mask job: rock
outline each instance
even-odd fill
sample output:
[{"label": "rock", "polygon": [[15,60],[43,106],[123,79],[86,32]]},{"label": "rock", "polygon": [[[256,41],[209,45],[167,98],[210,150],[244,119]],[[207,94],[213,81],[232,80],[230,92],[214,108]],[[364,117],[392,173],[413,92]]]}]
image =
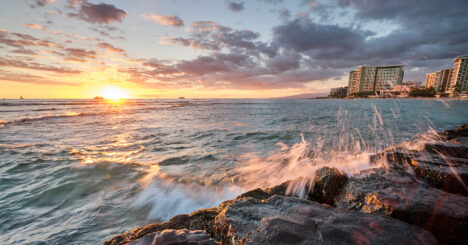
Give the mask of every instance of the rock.
[{"label": "rock", "polygon": [[323,167],[315,172],[315,176],[313,182],[313,187],[311,191],[309,191],[309,199],[322,203],[333,205],[334,201],[334,197],[347,181],[347,176],[339,171],[339,170],[335,168]]},{"label": "rock", "polygon": [[385,216],[348,211],[327,207],[311,201],[290,197],[279,196],[275,195],[266,200],[246,199],[236,200],[224,208],[215,219],[215,229],[223,244],[402,244],[437,244],[437,240],[430,233],[425,230]]},{"label": "rock", "polygon": [[453,130],[448,130],[441,133],[441,135],[446,137],[446,140],[452,140],[456,138],[467,137],[468,137],[468,124],[465,124]]},{"label": "rock", "polygon": [[266,192],[272,195],[275,195],[286,196],[286,194],[288,190],[288,186],[290,185],[291,181],[287,181],[279,185],[269,188],[265,190]]},{"label": "rock", "polygon": [[123,233],[112,238],[104,242],[104,245],[118,245],[125,244],[143,237],[149,234],[160,231],[168,229],[174,229],[205,230],[208,234],[214,235],[214,219],[218,212],[218,208],[213,208],[209,209],[204,209],[196,211],[189,215],[179,215],[175,216],[168,221],[163,223],[156,223],[145,226],[141,228],[134,229],[128,232]]},{"label": "rock", "polygon": [[372,162],[377,162],[382,161],[385,166],[392,171],[397,172],[403,175],[408,174],[414,174],[419,179],[434,187],[438,188],[447,192],[465,195],[468,195],[468,159],[463,159],[429,153],[424,151],[420,152],[410,152],[400,149],[396,150],[383,152],[371,156]]},{"label": "rock", "polygon": [[447,156],[450,157],[460,158],[464,159],[468,159],[468,146],[463,145],[455,143],[444,143],[440,142],[442,143],[431,143],[425,144],[424,150],[429,153]]},{"label": "rock", "polygon": [[236,199],[247,198],[252,198],[262,200],[266,199],[272,196],[273,195],[259,188],[252,190],[248,192],[242,194],[237,197]]},{"label": "rock", "polygon": [[468,197],[445,192],[422,183],[417,182],[412,176],[406,175],[402,175],[393,171],[379,168],[363,171],[357,176],[350,178],[345,186],[335,198],[335,206],[341,208],[369,213],[375,213],[387,215],[428,230],[440,241],[444,243],[455,244],[465,244],[466,230],[468,230]]},{"label": "rock", "polygon": [[150,234],[143,237],[137,240],[130,242],[129,245],[178,245],[182,244],[197,245],[216,245],[216,244],[209,234],[202,230],[192,231],[185,229],[179,230],[167,229]]}]

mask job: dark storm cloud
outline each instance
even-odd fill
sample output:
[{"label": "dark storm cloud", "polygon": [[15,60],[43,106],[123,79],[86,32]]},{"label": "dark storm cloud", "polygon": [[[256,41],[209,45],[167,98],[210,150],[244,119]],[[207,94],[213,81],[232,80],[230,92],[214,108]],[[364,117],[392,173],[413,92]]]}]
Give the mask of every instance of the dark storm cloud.
[{"label": "dark storm cloud", "polygon": [[[465,11],[468,7],[468,1],[460,1],[456,0],[447,2],[432,0],[387,1],[381,0],[376,1],[356,0],[337,0],[337,5],[321,5],[315,1],[304,1],[304,3],[313,5],[315,9],[327,8],[326,13],[339,6],[345,10],[351,9],[355,10],[354,22],[357,23],[356,27],[350,27],[318,23],[306,18],[296,19],[273,28],[274,42],[280,47],[292,49],[310,58],[312,62],[322,67],[339,68],[351,68],[364,64],[405,64],[407,69],[418,67],[418,71],[406,72],[405,77],[411,79],[415,78],[424,79],[424,73],[432,70],[452,66],[451,59],[458,55],[462,55],[468,53],[468,16]],[[396,30],[384,36],[375,37],[374,33],[362,30],[362,25],[371,22],[378,23],[382,21],[388,21],[392,26],[397,26]],[[389,24],[382,24],[382,29],[389,28]]]},{"label": "dark storm cloud", "polygon": [[286,48],[291,48],[298,52],[310,50],[336,49],[345,50],[349,50],[357,48],[360,48],[366,37],[372,34],[372,33],[341,27],[337,25],[325,25],[317,24],[308,20],[297,19],[280,26],[278,26],[273,29],[274,41]]},{"label": "dark storm cloud", "polygon": [[228,7],[228,9],[235,12],[239,12],[245,9],[244,3],[242,2],[229,0],[227,3]]},{"label": "dark storm cloud", "polygon": [[125,17],[127,13],[111,4],[99,3],[101,4],[93,4],[86,1],[70,1],[70,8],[78,8],[78,4],[81,4],[81,6],[78,13],[70,13],[69,16],[78,18],[86,21],[90,23],[106,24],[110,24],[112,22],[122,22]]},{"label": "dark storm cloud", "polygon": [[462,54],[468,50],[468,24],[468,15],[465,13],[468,8],[468,1],[460,0],[445,1],[429,0],[388,1],[380,0],[370,1],[362,0],[338,0],[338,4],[343,7],[347,7],[355,9],[356,13],[356,17],[360,22],[387,20],[397,24],[402,27],[386,36],[375,39],[368,42],[373,53],[382,58],[399,56],[404,58],[409,57],[413,59],[436,59],[453,58],[455,53]]}]

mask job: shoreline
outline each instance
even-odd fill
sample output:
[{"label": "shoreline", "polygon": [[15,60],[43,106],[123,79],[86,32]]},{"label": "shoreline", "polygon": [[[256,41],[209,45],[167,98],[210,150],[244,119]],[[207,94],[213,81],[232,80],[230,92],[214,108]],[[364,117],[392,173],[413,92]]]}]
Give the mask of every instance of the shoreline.
[{"label": "shoreline", "polygon": [[[226,201],[216,207],[198,210],[189,215],[178,215],[166,222],[152,224],[123,233],[103,242],[107,245],[128,244],[150,244],[154,242],[174,242],[196,244],[280,244],[285,239],[299,243],[317,243],[334,244],[355,242],[356,229],[370,231],[372,235],[358,232],[360,236],[371,244],[397,244],[403,241],[424,244],[448,243],[453,244],[463,244],[466,231],[468,227],[468,131],[468,123],[460,127],[439,133],[432,139],[417,139],[390,147],[370,157],[375,168],[364,170],[354,176],[348,176],[336,169],[325,167],[317,170],[314,176],[310,176],[312,185],[305,186],[306,196],[302,199],[288,191],[290,186],[299,183],[295,179],[267,189],[257,189],[249,191],[232,200]],[[423,144],[414,150],[415,140],[422,140]],[[348,226],[353,223],[353,230]]]}]

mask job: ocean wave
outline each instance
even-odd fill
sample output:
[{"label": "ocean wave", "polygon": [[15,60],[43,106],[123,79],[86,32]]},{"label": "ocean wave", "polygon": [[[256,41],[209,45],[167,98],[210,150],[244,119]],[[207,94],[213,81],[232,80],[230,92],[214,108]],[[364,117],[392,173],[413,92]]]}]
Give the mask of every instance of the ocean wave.
[{"label": "ocean wave", "polygon": [[10,121],[1,121],[0,119],[0,126],[4,126],[14,124],[20,124],[33,122],[38,121],[53,119],[62,118],[76,117],[89,116],[94,116],[112,114],[116,114],[120,112],[118,111],[107,111],[103,112],[88,112],[82,113],[72,112],[68,112],[64,114],[49,114],[22,118]]},{"label": "ocean wave", "polygon": [[171,178],[162,174],[152,175],[151,180],[139,194],[131,206],[135,209],[141,209],[148,206],[150,209],[148,216],[149,219],[158,219],[167,220],[175,215],[190,213],[198,209],[209,207],[217,206],[226,200],[231,200],[245,191],[242,187],[232,185],[216,186],[207,186],[194,183],[184,183],[178,182]]}]

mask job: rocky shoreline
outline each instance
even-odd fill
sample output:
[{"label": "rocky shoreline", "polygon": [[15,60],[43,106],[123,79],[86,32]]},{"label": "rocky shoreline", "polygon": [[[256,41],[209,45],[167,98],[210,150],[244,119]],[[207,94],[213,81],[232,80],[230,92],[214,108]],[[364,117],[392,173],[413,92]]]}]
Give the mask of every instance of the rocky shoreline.
[{"label": "rocky shoreline", "polygon": [[311,187],[307,188],[305,200],[288,193],[288,186],[295,184],[293,180],[268,189],[255,189],[241,195],[235,199],[227,201],[216,207],[196,211],[188,215],[178,215],[166,222],[152,224],[123,233],[103,243],[107,245],[130,244],[134,245],[157,244],[466,244],[468,227],[468,123],[456,129],[446,131],[427,138],[414,140],[390,147],[370,158],[375,167],[350,177],[333,168],[324,167],[316,171]]}]

